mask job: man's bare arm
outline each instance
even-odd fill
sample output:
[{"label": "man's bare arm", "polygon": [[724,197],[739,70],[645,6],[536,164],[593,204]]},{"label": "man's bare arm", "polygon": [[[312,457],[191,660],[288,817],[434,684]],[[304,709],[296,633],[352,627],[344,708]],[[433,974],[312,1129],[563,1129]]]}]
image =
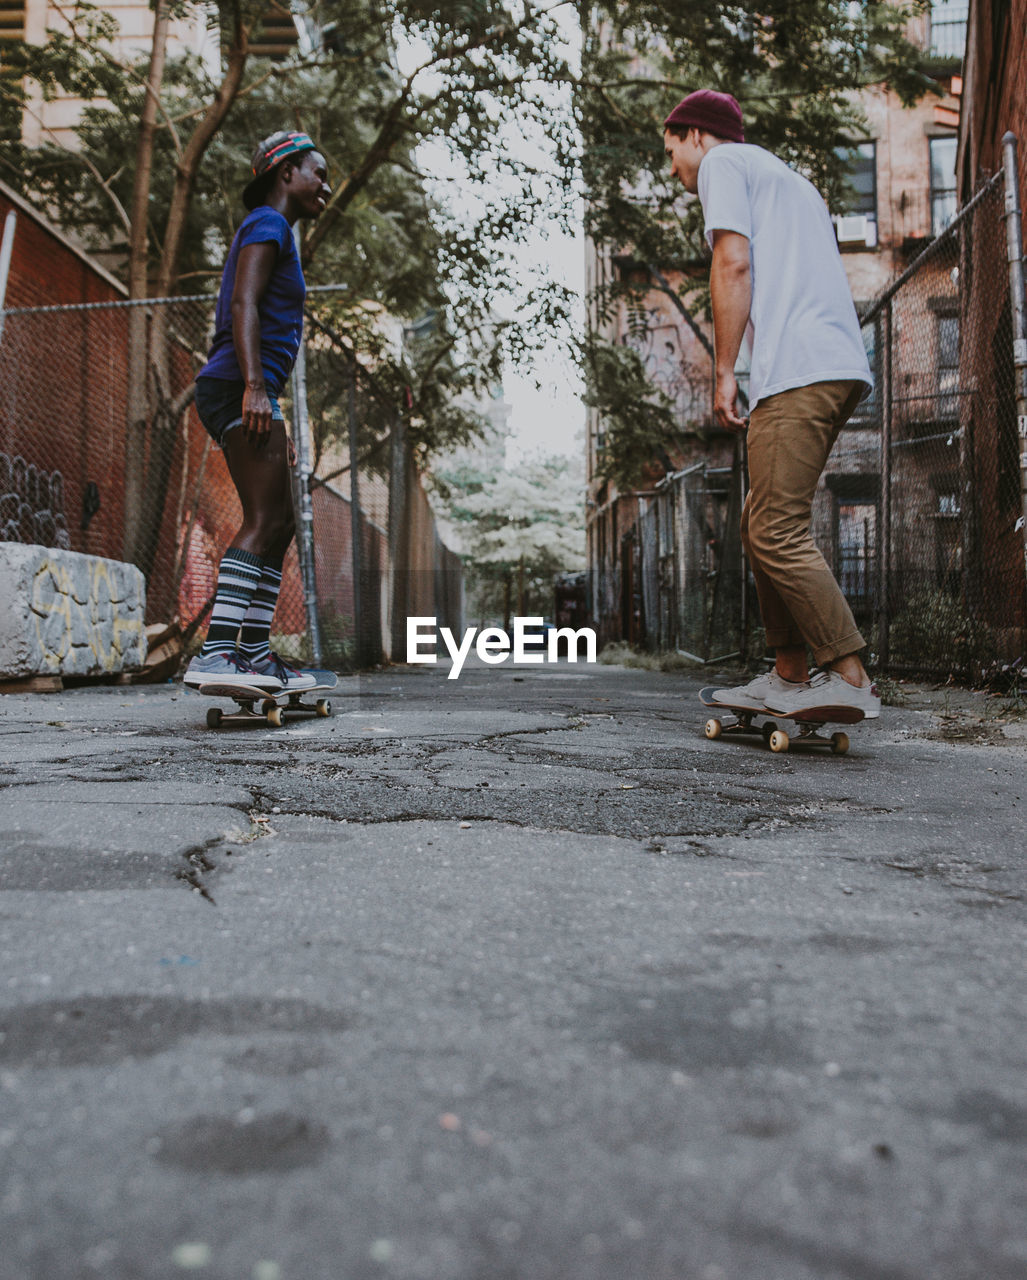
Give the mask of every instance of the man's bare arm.
[{"label": "man's bare arm", "polygon": [[719,426],[728,430],[743,430],[747,423],[737,413],[737,383],[734,370],[751,309],[752,289],[749,239],[739,233],[715,229],[711,275],[711,291],[716,359],[714,416]]}]

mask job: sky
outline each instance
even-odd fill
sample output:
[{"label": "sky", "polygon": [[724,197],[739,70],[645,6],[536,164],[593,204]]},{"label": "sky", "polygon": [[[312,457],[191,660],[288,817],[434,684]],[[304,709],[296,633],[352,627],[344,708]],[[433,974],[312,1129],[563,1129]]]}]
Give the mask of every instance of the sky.
[{"label": "sky", "polygon": [[[585,411],[582,399],[583,387],[578,370],[555,335],[542,348],[531,369],[507,368],[503,380],[504,399],[511,405],[511,435],[507,450],[508,463],[540,454],[578,457],[584,451]],[[585,240],[580,224],[571,235],[554,226],[534,229],[524,243],[510,245],[509,254],[525,281],[534,270],[572,290],[580,300],[579,317],[584,317]],[[459,161],[441,144],[422,147],[419,157],[423,170],[436,176],[436,193],[439,199],[452,207],[453,195],[467,189],[461,181]],[[515,156],[533,164],[551,164],[543,131],[517,128],[505,131],[506,145]],[[571,58],[576,61],[580,43],[574,5],[568,5],[559,18]],[[517,307],[514,299],[501,312],[512,315]],[[417,50],[400,51],[401,67],[406,53],[414,59]],[[570,111],[568,102],[553,104],[556,110]]]},{"label": "sky", "polygon": [[[511,425],[513,434],[508,444],[507,460],[516,461],[536,453],[570,455],[584,451],[585,410],[581,399],[583,390],[579,372],[559,343],[554,341],[548,344],[531,375],[510,369],[504,377],[504,397],[512,406]],[[527,266],[543,266],[549,276],[565,284],[577,293],[584,308],[584,238],[580,231],[575,237],[555,235],[545,240],[539,235],[513,252]]]}]

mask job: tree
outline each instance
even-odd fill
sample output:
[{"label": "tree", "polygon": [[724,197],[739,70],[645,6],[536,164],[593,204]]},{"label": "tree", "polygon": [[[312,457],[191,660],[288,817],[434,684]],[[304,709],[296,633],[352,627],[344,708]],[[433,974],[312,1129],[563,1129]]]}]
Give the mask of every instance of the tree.
[{"label": "tree", "polygon": [[460,527],[468,585],[479,618],[502,618],[507,627],[513,605],[519,617],[551,614],[554,574],[584,568],[585,558],[581,485],[569,460],[561,457],[533,459],[489,476],[469,464],[433,475],[436,496],[445,503],[449,518]]},{"label": "tree", "polygon": [[[225,243],[238,219],[239,151],[227,158],[245,124],[244,155],[269,126],[252,127],[260,107],[319,139],[337,180],[330,206],[303,240],[304,262],[353,280],[352,301],[330,309],[329,321],[353,334],[354,349],[374,326],[366,323],[368,300],[412,318],[431,305],[439,317],[431,342],[420,344],[416,362],[392,380],[422,391],[422,407],[448,402],[445,384],[474,385],[496,374],[499,344],[523,348],[529,323],[496,329],[495,297],[511,280],[503,243],[522,234],[544,205],[560,214],[561,184],[548,184],[504,147],[503,132],[512,122],[546,119],[545,87],[570,79],[551,11],[524,0],[507,5],[491,0],[324,0],[305,32],[305,50],[280,67],[251,57],[250,45],[267,0],[219,0],[214,15],[221,42],[220,68],[214,77],[194,59],[169,56],[168,20],[197,9],[192,0],[156,0],[149,57],[136,66],[110,54],[113,18],[80,3],[45,47],[17,46],[4,53],[7,66],[48,93],[67,92],[88,101],[74,155],[51,146],[10,149],[6,177],[50,203],[58,219],[106,248],[122,247],[131,297],[167,296],[179,290],[182,280],[215,271],[219,248],[208,229],[218,227]],[[163,502],[182,396],[168,400],[161,310],[150,321],[141,310],[133,324],[132,377],[126,444],[126,556],[147,569],[155,553],[154,501]],[[417,166],[418,146],[441,137],[464,158],[468,184],[482,196],[473,224],[448,218],[426,195],[425,176]],[[433,423],[420,413],[411,438],[431,448]],[[560,147],[570,148],[570,120],[551,129]],[[506,179],[501,199],[487,193],[496,174]],[[440,413],[436,420],[465,432],[469,424]],[[539,308],[553,307],[551,289],[536,299]]]},{"label": "tree", "polygon": [[[867,0],[856,13],[845,0],[773,0],[756,13],[723,2],[664,5],[651,0],[604,0],[584,6],[584,48],[580,75],[570,67],[555,15],[569,0],[323,0],[303,22],[303,43],[295,56],[277,65],[250,52],[267,0],[220,0],[212,9],[190,0],[155,0],[150,54],[135,64],[110,54],[111,16],[80,2],[45,46],[5,46],[5,67],[48,93],[67,92],[87,100],[76,149],[10,147],[1,162],[7,179],[49,202],[59,220],[96,243],[124,251],[126,276],[134,298],[168,295],[214,274],[240,215],[241,162],[255,139],[286,123],[307,130],[323,145],[337,184],[329,208],[304,237],[303,253],[310,280],[347,279],[350,298],[318,304],[320,317],[373,365],[382,385],[410,410],[408,438],[423,456],[474,424],[452,408],[458,393],[486,385],[500,366],[500,352],[522,357],[553,331],[568,331],[569,301],[553,285],[526,292],[516,320],[496,324],[497,301],[513,282],[507,246],[543,218],[572,218],[579,160],[576,123],[585,137],[586,229],[598,242],[626,247],[644,264],[687,269],[700,289],[704,274],[694,219],[664,180],[659,123],[677,97],[699,82],[741,89],[752,138],[803,164],[829,187],[841,170],[832,148],[858,118],[846,94],[865,83],[884,80],[909,97],[924,88],[900,33],[908,10]],[[163,309],[133,320],[133,380],[126,433],[128,558],[148,568],[187,388],[171,393]],[[213,73],[194,58],[169,56],[169,19],[208,11],[220,40],[220,62]],[[382,343],[373,308],[411,320],[431,310],[437,318],[429,333],[396,356]],[[443,142],[460,159],[456,201],[432,199],[426,145]],[[551,158],[548,170],[526,159],[514,140],[531,129],[546,136]],[[560,109],[553,94],[576,85],[575,116]],[[596,303],[608,307],[618,284]]]},{"label": "tree", "polygon": [[[111,214],[123,233],[130,301],[167,296],[177,287],[181,257],[201,162],[241,89],[253,29],[259,21],[260,8],[240,0],[228,0],[217,7],[224,55],[220,74],[199,110],[181,122],[173,113],[182,100],[173,76],[166,79],[170,20],[193,9],[187,0],[155,0],[150,56],[139,66],[116,58],[109,48],[118,26],[111,17],[85,3],[70,14],[58,9],[67,24],[40,47],[21,44],[6,59],[49,97],[61,90],[97,104],[87,111],[79,135],[81,149],[70,156],[53,144],[34,152],[22,147],[9,163],[19,184],[47,197],[63,224],[103,228],[109,248]],[[124,557],[149,572],[155,557],[177,430],[192,389],[173,391],[167,310],[133,308],[129,315],[128,404],[125,446],[125,508]],[[173,157],[168,195],[160,213],[160,236],[154,235],[154,177],[159,159],[157,141],[161,130]],[[95,137],[106,138],[115,120],[120,144],[106,156],[92,145]],[[123,163],[126,153],[134,158],[130,168]]]},{"label": "tree", "polygon": [[[587,335],[583,354],[590,399],[608,422],[599,472],[629,488],[649,458],[674,446],[674,425],[667,406],[653,390],[643,391],[645,373],[623,348],[612,348],[602,335],[603,323],[623,300],[637,306],[653,287],[667,293],[687,320],[708,318],[708,252],[701,236],[701,210],[669,176],[663,152],[662,122],[674,105],[691,90],[705,86],[733,93],[742,104],[747,140],[768,148],[806,174],[837,211],[847,195],[847,144],[862,137],[866,125],[857,92],[874,84],[890,86],[907,106],[937,87],[922,66],[923,56],[905,37],[910,19],[927,7],[924,1],[850,4],[847,0],[770,0],[756,7],[714,1],[667,5],[651,0],[592,0],[576,108],[584,142],[585,226],[592,240],[619,256],[620,270],[590,299],[598,322]],[[645,408],[631,415],[631,398]]]}]

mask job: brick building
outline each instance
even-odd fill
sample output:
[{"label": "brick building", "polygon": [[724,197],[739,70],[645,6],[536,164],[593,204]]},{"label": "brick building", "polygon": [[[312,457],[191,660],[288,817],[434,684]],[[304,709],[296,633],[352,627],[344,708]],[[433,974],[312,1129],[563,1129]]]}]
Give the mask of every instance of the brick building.
[{"label": "brick building", "polygon": [[[128,391],[129,321],[125,287],[21,197],[0,183],[0,220],[14,232],[0,343],[0,540],[56,546],[113,559],[122,559],[125,485],[124,441]],[[148,587],[150,617],[169,618],[179,611],[176,591],[203,604],[209,594],[209,567],[199,545],[211,520],[205,513],[190,522],[173,500],[163,505],[158,556]],[[212,452],[191,406],[185,412],[176,442],[176,472],[197,471],[203,458],[207,510],[219,513],[208,535],[215,540],[238,522],[238,502],[219,451]],[[192,382],[195,343],[185,341],[180,323],[170,343],[168,366],[178,390]],[[208,307],[184,303],[179,310],[205,332]],[[188,524],[191,546],[183,550],[180,533]]]},{"label": "brick building", "polygon": [[[118,389],[125,385],[125,370],[112,370],[106,385],[98,386],[93,372],[102,359],[83,311],[63,325],[45,314],[30,318],[5,314],[0,343],[6,374],[0,392],[0,538],[25,542],[39,542],[103,556],[120,557],[123,480],[121,464],[124,411]],[[5,298],[0,303],[6,309],[50,306],[69,302],[98,303],[124,300],[125,288],[18,195],[0,183],[0,220],[6,228],[12,250]],[[95,423],[96,431],[68,430],[68,424],[87,420]],[[59,332],[60,365],[54,365],[54,339]],[[100,504],[90,517],[84,514],[95,502]]]},{"label": "brick building", "polygon": [[[1025,532],[1016,526],[1024,513],[1020,453],[1027,443],[1017,435],[1016,381],[1011,360],[1013,341],[1010,289],[1005,268],[1006,231],[1004,219],[996,219],[991,236],[999,243],[989,256],[987,243],[979,239],[966,243],[960,268],[960,296],[962,323],[967,341],[961,346],[960,384],[973,391],[967,425],[975,442],[976,475],[973,490],[980,505],[980,533],[990,541],[995,585],[986,580],[979,587],[990,620],[1004,638],[1006,653],[1023,655],[1027,613],[1023,572]],[[1027,208],[1027,0],[970,0],[956,171],[960,204],[968,203],[985,180],[1003,166],[1003,136],[1012,132],[1019,146],[1019,208]],[[1018,372],[1021,397],[1027,372],[1022,366]],[[1012,591],[996,584],[1018,583]]]},{"label": "brick building", "polygon": [[[84,105],[80,99],[60,92],[46,98],[36,90],[31,96],[21,119],[21,138],[29,147],[46,143],[74,147],[74,129]],[[68,9],[50,0],[5,0],[0,9],[0,57],[3,39],[22,39],[33,44],[43,44],[55,33],[69,32]],[[149,54],[153,33],[154,7],[139,0],[108,0],[102,11],[117,22],[118,31],[110,43],[109,53],[119,61],[137,62]],[[213,76],[221,68],[218,36],[202,8],[198,7],[172,19],[169,30],[169,49],[176,54],[189,53],[199,59]],[[266,17],[254,33],[250,47],[250,56],[277,59],[287,56],[306,34],[302,19],[299,26],[287,6],[270,3]]]},{"label": "brick building", "polygon": [[[963,68],[963,110],[959,136],[956,168],[960,201],[965,203],[978,187],[981,177],[996,172],[1002,163],[1001,144],[1004,133],[1011,130],[1019,139],[1021,154],[1027,145],[1027,0],[969,0],[965,62]],[[1027,164],[1020,158],[1021,208],[1027,207]]]}]

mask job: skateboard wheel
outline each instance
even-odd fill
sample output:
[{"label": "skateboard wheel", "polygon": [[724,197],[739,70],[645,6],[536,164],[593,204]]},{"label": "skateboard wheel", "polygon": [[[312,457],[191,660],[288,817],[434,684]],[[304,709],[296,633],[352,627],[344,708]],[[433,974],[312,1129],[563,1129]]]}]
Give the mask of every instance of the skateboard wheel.
[{"label": "skateboard wheel", "polygon": [[710,718],[705,725],[705,735],[707,739],[716,740],[721,736],[723,727],[721,721],[716,718]]},{"label": "skateboard wheel", "polygon": [[781,753],[785,752],[789,749],[790,741],[788,734],[779,729],[775,729],[769,736],[768,743],[770,750],[775,753]]},{"label": "skateboard wheel", "polygon": [[270,726],[278,728],[282,726],[284,721],[283,712],[282,708],[275,702],[266,712],[267,721]]},{"label": "skateboard wheel", "polygon": [[275,699],[271,698],[265,698],[261,704],[261,712],[266,716],[276,707],[279,705]]},{"label": "skateboard wheel", "polygon": [[206,715],[206,724],[208,728],[213,729],[219,728],[221,724],[223,714],[221,708],[215,706],[208,708]]},{"label": "skateboard wheel", "polygon": [[328,717],[331,713],[331,702],[327,699],[318,699],[315,705],[315,709],[318,716],[323,717]]},{"label": "skateboard wheel", "polygon": [[848,751],[850,745],[850,741],[847,735],[843,732],[836,732],[831,735],[830,741],[832,753],[842,755]]}]

